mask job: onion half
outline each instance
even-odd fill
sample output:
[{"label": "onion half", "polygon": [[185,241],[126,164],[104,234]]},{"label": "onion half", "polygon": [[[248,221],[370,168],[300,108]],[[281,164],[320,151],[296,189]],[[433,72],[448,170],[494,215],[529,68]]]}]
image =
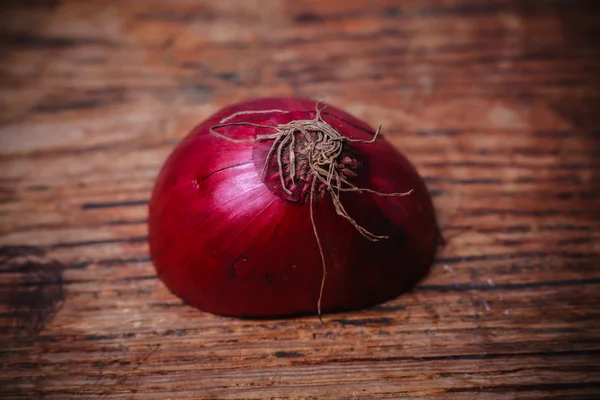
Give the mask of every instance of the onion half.
[{"label": "onion half", "polygon": [[159,277],[172,292],[193,306],[215,314],[242,317],[274,317],[357,309],[383,302],[407,290],[425,275],[433,259],[439,239],[439,232],[432,203],[425,185],[411,163],[369,125],[337,108],[310,100],[293,98],[268,98],[243,102],[224,108],[196,127],[176,148],[168,158],[157,179],[149,207],[149,235],[150,253]]}]

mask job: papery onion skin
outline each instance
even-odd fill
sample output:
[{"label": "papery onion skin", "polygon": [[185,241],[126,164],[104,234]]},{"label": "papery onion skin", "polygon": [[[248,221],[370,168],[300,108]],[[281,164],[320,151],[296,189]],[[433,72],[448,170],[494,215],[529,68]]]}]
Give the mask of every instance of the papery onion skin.
[{"label": "papery onion skin", "polygon": [[[315,117],[316,101],[294,98],[266,98],[243,102],[224,108],[193,129],[169,156],[156,181],[149,207],[149,242],[151,256],[159,277],[172,292],[191,305],[214,314],[241,317],[274,317],[316,313],[323,274],[322,262],[312,226],[308,201],[288,201],[276,194],[259,178],[261,161],[253,159],[266,152],[255,151],[264,143],[233,143],[210,134],[209,129],[235,113],[256,110],[262,113],[238,115],[233,121],[248,121],[273,126],[295,120],[308,120]],[[407,290],[426,274],[434,256],[440,236],[432,203],[424,183],[408,160],[381,136],[373,144],[351,144],[361,163],[354,184],[385,193],[413,191],[405,197],[383,197],[369,193],[342,193],[341,200],[349,215],[370,232],[390,237],[376,242],[368,241],[346,220],[335,213],[329,193],[319,196],[314,205],[314,216],[326,259],[327,274],[321,302],[323,313],[362,308],[383,302]],[[358,139],[372,139],[375,130],[367,124],[337,108],[328,105],[322,112],[322,118],[342,135]],[[242,139],[256,136],[256,128],[242,126],[224,128],[230,137]],[[268,112],[264,110],[285,110],[289,113]]]}]

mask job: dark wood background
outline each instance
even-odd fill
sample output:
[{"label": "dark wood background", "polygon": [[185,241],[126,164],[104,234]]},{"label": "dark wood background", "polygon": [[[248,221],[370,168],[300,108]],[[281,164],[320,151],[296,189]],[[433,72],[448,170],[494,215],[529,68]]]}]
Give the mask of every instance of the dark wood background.
[{"label": "dark wood background", "polygon": [[[0,14],[0,324],[0,397],[14,399],[266,399],[270,398],[585,399],[600,398],[600,45],[599,1],[360,0],[74,1],[3,1]],[[316,318],[252,321],[216,317],[185,306],[155,278],[146,243],[146,208],[154,178],[168,153],[195,124],[224,105],[249,97],[274,95],[320,97],[375,125],[382,123],[387,137],[417,165],[432,193],[448,244],[440,253],[429,277],[410,293],[369,310],[326,316],[324,326]]]}]

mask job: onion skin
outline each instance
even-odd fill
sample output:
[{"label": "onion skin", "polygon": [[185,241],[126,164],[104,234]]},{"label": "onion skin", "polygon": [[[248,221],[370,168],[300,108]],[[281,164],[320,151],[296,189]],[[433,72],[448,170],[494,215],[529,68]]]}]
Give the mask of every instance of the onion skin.
[{"label": "onion skin", "polygon": [[[274,317],[316,313],[323,276],[323,267],[311,220],[309,201],[286,201],[259,179],[261,162],[255,162],[262,152],[257,150],[262,143],[233,143],[210,134],[209,130],[223,119],[241,111],[282,109],[291,112],[238,115],[234,121],[250,121],[266,125],[273,125],[314,118],[316,101],[293,98],[267,98],[243,102],[224,108],[196,127],[172,152],[158,176],[149,206],[149,242],[151,256],[159,277],[172,292],[191,305],[214,314],[241,317]],[[384,197],[369,193],[345,192],[340,197],[343,205],[358,224],[376,234],[390,236],[375,243],[364,238],[350,222],[336,214],[329,193],[325,192],[314,201],[315,224],[323,247],[327,270],[321,302],[323,312],[357,309],[377,304],[394,297],[407,290],[427,273],[438,244],[439,232],[431,199],[424,183],[408,160],[380,136],[373,144],[350,144],[361,163],[354,184],[384,193],[413,191],[405,197]],[[343,136],[367,140],[372,139],[375,129],[331,105],[322,111],[322,118]],[[242,126],[224,128],[232,138],[254,138],[258,129]]]}]

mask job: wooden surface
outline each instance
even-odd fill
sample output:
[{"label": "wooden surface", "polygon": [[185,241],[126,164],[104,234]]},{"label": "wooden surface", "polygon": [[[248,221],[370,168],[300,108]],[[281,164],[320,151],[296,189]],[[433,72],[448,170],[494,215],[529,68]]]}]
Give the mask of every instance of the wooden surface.
[{"label": "wooden surface", "polygon": [[[270,398],[591,399],[600,397],[600,52],[595,40],[600,34],[599,9],[597,1],[338,0],[96,1],[4,1],[0,15],[0,210],[1,278],[0,397],[15,399],[266,399]],[[193,125],[223,105],[249,97],[274,95],[320,96],[375,125],[382,123],[387,137],[415,163],[430,187],[448,244],[442,249],[429,277],[411,293],[369,310],[326,316],[324,326],[316,318],[252,321],[215,317],[183,305],[155,278],[146,243],[146,207],[153,180],[166,156]]]}]

